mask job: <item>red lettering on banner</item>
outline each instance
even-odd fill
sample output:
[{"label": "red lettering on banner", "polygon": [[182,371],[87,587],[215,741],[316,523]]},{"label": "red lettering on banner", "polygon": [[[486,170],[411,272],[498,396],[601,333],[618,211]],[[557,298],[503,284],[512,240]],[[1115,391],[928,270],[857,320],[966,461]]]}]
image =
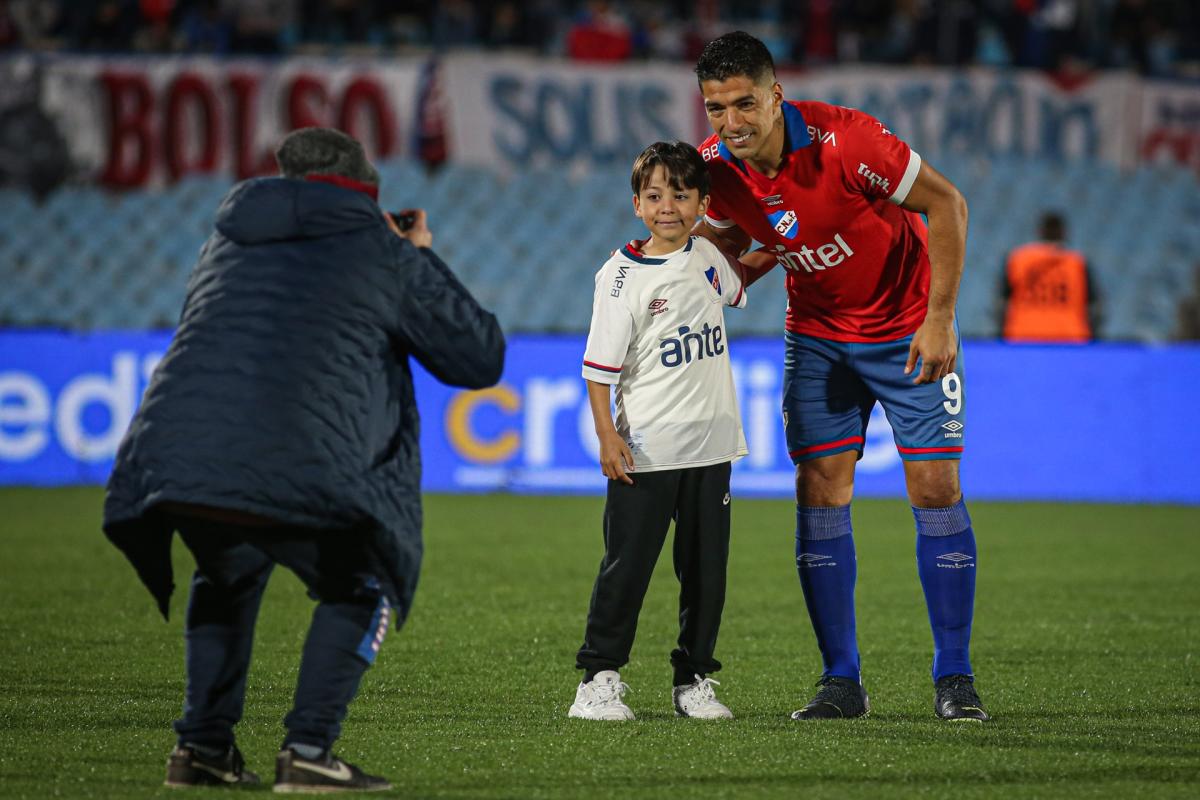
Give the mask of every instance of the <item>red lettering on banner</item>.
[{"label": "red lettering on banner", "polygon": [[[288,92],[288,130],[310,127],[328,126],[328,91],[321,81],[311,75],[300,74],[293,79]],[[309,104],[314,101],[319,104],[319,111]]]},{"label": "red lettering on banner", "polygon": [[155,155],[151,116],[155,99],[148,83],[142,75],[104,71],[98,77],[107,94],[108,104],[108,149],[107,160],[101,179],[106,184],[119,187],[133,187],[145,183],[149,177]]},{"label": "red lettering on banner", "polygon": [[1149,163],[1159,160],[1164,154],[1171,160],[1183,165],[1188,165],[1200,172],[1200,133],[1186,130],[1172,130],[1161,128],[1150,133],[1143,139],[1139,156],[1142,163]]},{"label": "red lettering on banner", "polygon": [[277,168],[272,152],[259,155],[255,150],[256,138],[256,120],[255,105],[260,81],[258,77],[251,74],[234,73],[229,76],[228,83],[233,99],[233,131],[234,165],[235,176],[239,180],[275,172]]},{"label": "red lettering on banner", "polygon": [[360,109],[369,112],[374,129],[375,152],[380,157],[386,157],[392,152],[395,139],[394,124],[383,89],[372,78],[360,77],[352,81],[346,88],[343,94],[338,120],[338,128],[366,145],[368,140],[359,129]]},{"label": "red lettering on banner", "polygon": [[[336,94],[324,77],[301,72],[289,80],[276,81],[270,71],[220,71],[213,75],[186,69],[169,72],[161,90],[156,92],[151,83],[154,72],[103,71],[98,77],[99,88],[107,94],[108,112],[107,160],[99,177],[104,184],[121,188],[143,186],[156,178],[174,181],[192,173],[232,172],[239,180],[275,172],[274,147],[286,133],[303,127],[336,126],[362,141],[371,158],[386,158],[404,147],[385,81],[372,76],[356,75]],[[270,96],[259,102],[263,85],[270,87]],[[271,110],[260,114],[264,104]]]},{"label": "red lettering on banner", "polygon": [[[185,72],[178,75],[168,88],[164,132],[164,152],[168,177],[173,181],[191,173],[210,173],[216,170],[220,146],[219,114],[216,96],[207,83],[194,74]],[[200,138],[199,155],[189,162],[187,151],[192,140]],[[194,109],[199,125],[189,125],[188,108]]]}]

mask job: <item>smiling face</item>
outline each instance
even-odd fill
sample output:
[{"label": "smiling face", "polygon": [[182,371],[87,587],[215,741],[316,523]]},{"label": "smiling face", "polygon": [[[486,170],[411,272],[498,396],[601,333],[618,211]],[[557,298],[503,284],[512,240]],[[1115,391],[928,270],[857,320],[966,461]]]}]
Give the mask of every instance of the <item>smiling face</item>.
[{"label": "smiling face", "polygon": [[751,164],[757,171],[771,173],[782,159],[784,140],[784,125],[782,113],[783,94],[782,87],[770,77],[758,82],[745,75],[735,75],[723,80],[705,80],[700,85],[708,118],[714,131],[734,156]]},{"label": "smiling face", "polygon": [[700,188],[683,188],[674,186],[665,167],[656,165],[645,183],[633,198],[635,214],[642,219],[651,234],[651,238],[644,248],[645,253],[656,255],[672,252],[685,244],[696,222],[707,210],[709,197],[701,194]]}]

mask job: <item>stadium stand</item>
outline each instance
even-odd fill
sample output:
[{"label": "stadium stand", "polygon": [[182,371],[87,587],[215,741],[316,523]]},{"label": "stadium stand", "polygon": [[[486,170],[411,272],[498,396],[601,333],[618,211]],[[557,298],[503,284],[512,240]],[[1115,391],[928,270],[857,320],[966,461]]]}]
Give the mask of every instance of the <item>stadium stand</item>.
[{"label": "stadium stand", "polygon": [[[972,207],[967,262],[959,303],[960,324],[966,337],[995,337],[996,288],[1005,252],[1028,238],[1040,211],[1057,208],[1069,216],[1072,245],[1087,253],[1103,294],[1104,314],[1101,339],[1159,342],[1174,337],[1179,300],[1189,291],[1200,242],[1200,196],[1193,176],[1177,169],[1143,169],[1127,175],[1100,163],[1059,164],[1032,160],[990,161],[944,158],[937,165],[962,189]],[[213,213],[231,183],[225,178],[193,176],[162,190],[111,194],[94,187],[63,187],[38,207],[26,192],[0,189],[0,325],[90,330],[171,327],[181,308],[187,277],[210,227]],[[624,168],[594,172],[578,180],[550,171],[532,171],[505,178],[483,167],[449,164],[430,177],[413,161],[394,161],[382,165],[382,206],[395,209],[418,203],[428,209],[437,247],[487,306],[495,308],[507,330],[546,333],[586,331],[590,315],[591,277],[613,249],[645,232],[629,206],[628,176]],[[776,270],[752,294],[752,309],[728,317],[733,334],[777,335],[785,309],[781,271]]]}]

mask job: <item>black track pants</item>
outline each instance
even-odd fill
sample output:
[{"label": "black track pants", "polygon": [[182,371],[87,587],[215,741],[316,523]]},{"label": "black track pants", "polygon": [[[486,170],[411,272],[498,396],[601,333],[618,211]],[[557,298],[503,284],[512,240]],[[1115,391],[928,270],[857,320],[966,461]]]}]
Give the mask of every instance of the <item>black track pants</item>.
[{"label": "black track pants", "polygon": [[724,604],[730,529],[729,461],[712,466],[633,474],[634,485],[609,480],[604,517],[605,552],[591,598],[584,643],[577,655],[577,666],[591,673],[622,667],[628,661],[643,600],[672,519],[677,520],[673,553],[675,572],[680,584],[678,647],[670,655],[677,675],[708,674],[720,670],[720,663],[713,658]]}]

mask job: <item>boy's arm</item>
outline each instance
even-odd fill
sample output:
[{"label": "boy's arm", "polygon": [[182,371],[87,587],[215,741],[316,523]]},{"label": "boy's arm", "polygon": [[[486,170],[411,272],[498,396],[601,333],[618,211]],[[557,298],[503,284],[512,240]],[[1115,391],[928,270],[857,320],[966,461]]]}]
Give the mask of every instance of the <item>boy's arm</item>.
[{"label": "boy's arm", "polygon": [[633,457],[629,448],[619,435],[612,420],[610,402],[610,385],[586,379],[590,407],[600,445],[600,461],[603,473],[611,480],[619,480],[631,485],[633,481],[625,471],[634,467]]}]

